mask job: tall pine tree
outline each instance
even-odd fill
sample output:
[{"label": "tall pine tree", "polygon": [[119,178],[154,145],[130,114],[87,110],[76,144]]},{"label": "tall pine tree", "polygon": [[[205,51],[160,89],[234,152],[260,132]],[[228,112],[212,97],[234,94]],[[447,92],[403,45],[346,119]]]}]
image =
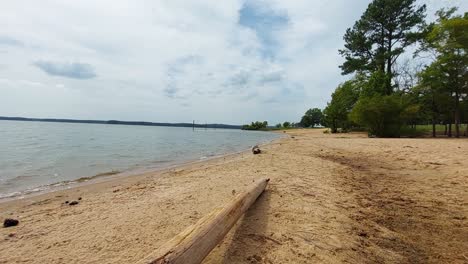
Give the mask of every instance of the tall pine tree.
[{"label": "tall pine tree", "polygon": [[425,5],[419,6],[415,5],[416,0],[374,0],[369,5],[367,9],[361,17],[352,28],[348,28],[344,36],[345,44],[345,48],[339,51],[342,56],[345,57],[345,62],[340,67],[344,75],[356,72],[368,73],[380,72],[380,75],[385,75],[385,87],[384,94],[389,95],[393,92],[391,80],[393,78],[392,67],[399,56],[403,53],[405,48],[418,40],[421,31],[415,29],[424,25],[425,9]]}]

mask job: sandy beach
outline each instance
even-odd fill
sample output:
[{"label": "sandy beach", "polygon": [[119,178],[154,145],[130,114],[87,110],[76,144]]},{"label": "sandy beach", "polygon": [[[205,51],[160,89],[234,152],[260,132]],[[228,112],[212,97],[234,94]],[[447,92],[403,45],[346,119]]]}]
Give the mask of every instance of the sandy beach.
[{"label": "sandy beach", "polygon": [[[263,154],[253,155],[248,152],[179,167],[164,171],[142,174],[8,202],[0,203],[0,218],[17,218],[21,221],[17,227],[0,228],[0,263],[133,263],[143,258],[165,242],[215,208],[229,201],[254,180],[264,176],[271,179],[266,190],[220,244],[206,258],[205,263],[468,263],[468,169],[466,158],[468,139],[386,139],[368,138],[363,134],[324,134],[322,130],[287,130],[287,137],[262,147]],[[79,204],[72,206],[64,202],[79,199]]]}]

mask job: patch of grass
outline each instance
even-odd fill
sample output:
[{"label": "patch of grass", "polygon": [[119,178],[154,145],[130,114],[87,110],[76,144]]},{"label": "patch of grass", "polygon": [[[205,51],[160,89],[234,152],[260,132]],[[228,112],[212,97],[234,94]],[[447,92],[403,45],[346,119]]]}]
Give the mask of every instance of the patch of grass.
[{"label": "patch of grass", "polygon": [[412,138],[417,137],[421,137],[425,135],[428,135],[428,132],[426,128],[424,127],[418,127],[414,128],[407,126],[405,126],[401,128],[400,132],[400,136],[403,137],[408,137]]},{"label": "patch of grass", "polygon": [[[403,126],[400,131],[401,137],[426,137],[432,135],[432,127],[431,123],[426,125],[418,125],[414,128],[409,126]],[[436,128],[436,136],[443,136],[445,132],[445,126],[437,123]],[[349,131],[344,131],[338,130],[338,133],[353,132],[363,132],[368,131],[364,128],[357,128],[355,127],[348,130]],[[467,128],[467,124],[460,124],[460,132],[461,136],[464,136]],[[455,127],[452,123],[452,135],[455,136]],[[329,132],[324,131],[324,133],[328,133]]]},{"label": "patch of grass", "polygon": [[[432,133],[432,125],[430,124],[426,125],[416,125],[416,130],[425,133],[423,134],[431,135]],[[436,127],[436,134],[439,135],[444,135],[445,130],[445,126],[440,124],[437,124]],[[460,132],[462,136],[466,130],[466,124],[461,124],[460,127]],[[455,125],[452,124],[452,134],[456,133],[455,132]]]}]

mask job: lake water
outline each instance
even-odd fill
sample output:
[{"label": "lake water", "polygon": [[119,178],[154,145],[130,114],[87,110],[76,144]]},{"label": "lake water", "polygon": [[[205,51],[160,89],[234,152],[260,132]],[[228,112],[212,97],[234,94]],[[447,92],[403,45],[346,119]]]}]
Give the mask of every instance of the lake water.
[{"label": "lake water", "polygon": [[19,196],[28,193],[45,190],[53,186],[69,184],[81,179],[111,172],[131,171],[140,169],[147,170],[162,168],[177,164],[245,150],[253,145],[268,142],[281,136],[278,134],[266,132],[247,131],[228,129],[200,129],[169,127],[60,123],[9,121],[0,121],[0,198]]}]

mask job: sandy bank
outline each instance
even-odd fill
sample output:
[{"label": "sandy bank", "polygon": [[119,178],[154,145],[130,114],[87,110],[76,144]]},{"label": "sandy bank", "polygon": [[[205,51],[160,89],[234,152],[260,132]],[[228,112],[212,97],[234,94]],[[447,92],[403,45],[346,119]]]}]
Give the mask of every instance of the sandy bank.
[{"label": "sandy bank", "polygon": [[[132,263],[142,258],[170,238],[214,208],[230,200],[235,192],[239,192],[254,179],[265,176],[272,179],[266,191],[216,249],[206,259],[205,263],[374,263],[378,262],[419,263],[465,263],[468,259],[466,248],[468,244],[468,169],[466,165],[467,139],[369,139],[360,134],[338,135],[327,135],[318,130],[293,130],[288,132],[292,137],[283,139],[264,147],[264,153],[256,156],[246,153],[156,173],[145,174],[0,204],[0,217],[15,217],[21,221],[18,227],[0,228],[0,263],[28,262],[33,263]],[[72,206],[63,203],[83,197],[78,205]]]}]

